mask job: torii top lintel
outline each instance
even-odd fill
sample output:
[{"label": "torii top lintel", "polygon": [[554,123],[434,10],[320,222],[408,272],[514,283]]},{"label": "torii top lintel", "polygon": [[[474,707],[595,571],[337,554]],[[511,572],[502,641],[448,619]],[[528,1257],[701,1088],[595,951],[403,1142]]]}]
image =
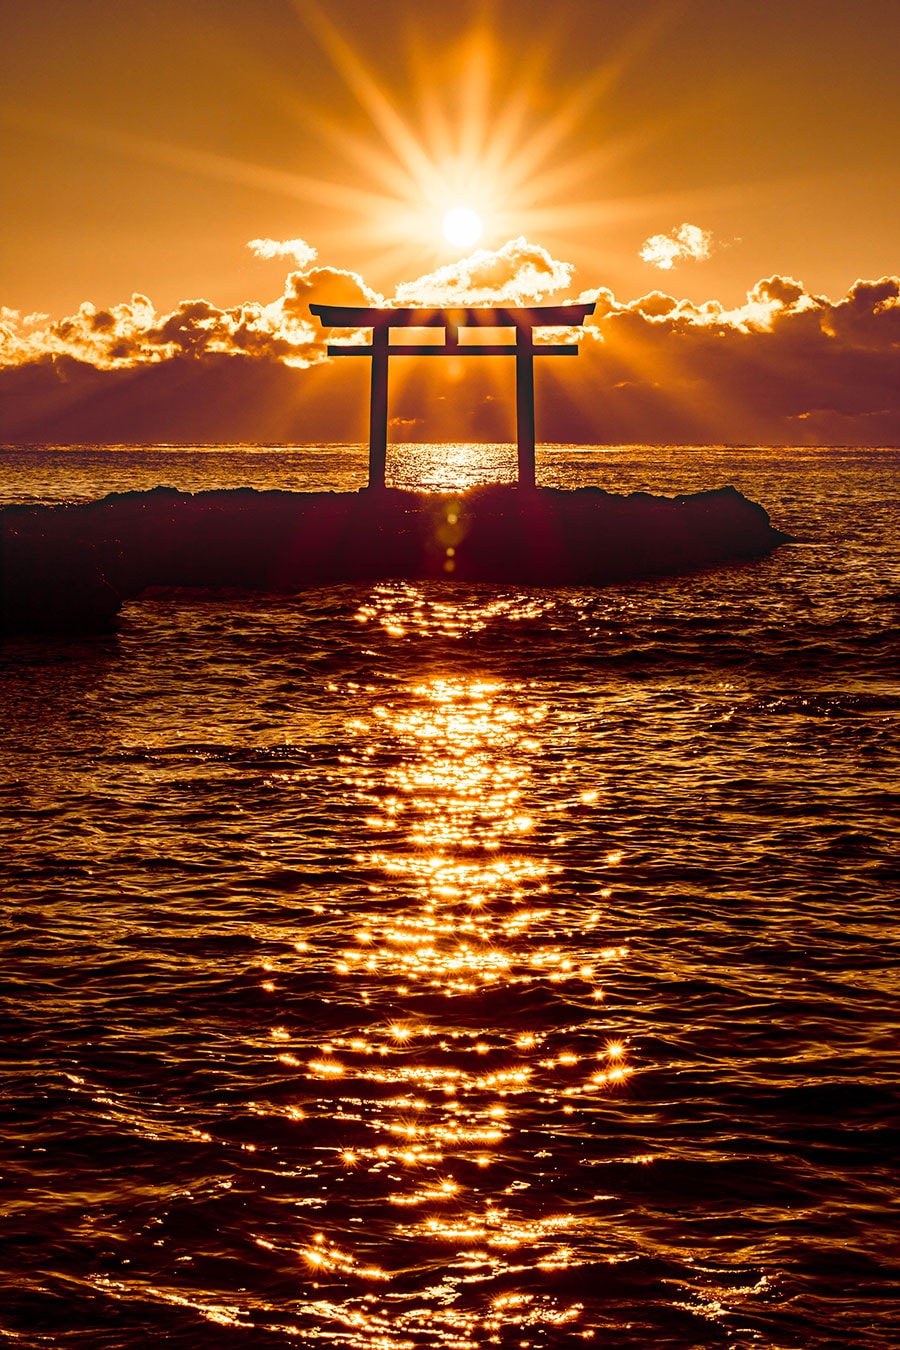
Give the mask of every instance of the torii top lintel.
[{"label": "torii top lintel", "polygon": [[325,327],[379,328],[408,327],[501,327],[578,326],[595,309],[594,303],[556,306],[523,307],[509,306],[488,307],[400,308],[373,308],[319,304],[311,304],[310,309]]},{"label": "torii top lintel", "polygon": [[[389,355],[516,356],[518,479],[520,487],[530,488],[535,486],[535,438],[533,361],[534,355],[577,355],[578,344],[533,343],[534,327],[578,327],[594,309],[594,303],[555,306],[521,307],[374,308],[313,304],[309,308],[325,327],[372,329],[371,344],[329,344],[328,353],[333,356],[370,356],[372,360],[370,410],[369,487],[385,487],[387,432],[387,379]],[[459,328],[514,328],[516,343],[479,344],[459,341]],[[443,327],[444,344],[430,343],[408,344],[390,342],[392,328],[428,328]]]}]

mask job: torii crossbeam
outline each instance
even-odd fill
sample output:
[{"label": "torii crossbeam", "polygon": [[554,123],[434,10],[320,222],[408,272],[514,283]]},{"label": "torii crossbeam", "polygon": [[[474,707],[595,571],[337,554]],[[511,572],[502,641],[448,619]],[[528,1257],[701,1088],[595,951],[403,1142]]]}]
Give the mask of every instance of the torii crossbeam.
[{"label": "torii crossbeam", "polygon": [[[543,327],[578,327],[594,309],[594,303],[543,307],[445,308],[374,308],[311,304],[310,310],[325,327],[372,329],[370,345],[328,345],[330,356],[370,356],[372,360],[370,405],[369,488],[384,488],[386,480],[388,388],[388,363],[390,355],[516,356],[516,384],[518,483],[521,488],[535,487],[535,426],[533,360],[535,355],[578,355],[578,344],[534,343],[533,329]],[[391,344],[389,332],[394,328],[428,328],[443,327],[444,344]],[[460,328],[515,328],[516,344],[458,342]]]}]

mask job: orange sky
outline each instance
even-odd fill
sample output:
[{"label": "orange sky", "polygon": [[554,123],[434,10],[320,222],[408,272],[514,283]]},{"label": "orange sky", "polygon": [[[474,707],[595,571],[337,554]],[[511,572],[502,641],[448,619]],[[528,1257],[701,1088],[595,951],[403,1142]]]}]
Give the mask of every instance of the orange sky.
[{"label": "orange sky", "polygon": [[[253,0],[78,0],[1,0],[5,76],[0,94],[4,216],[0,269],[1,435],[154,439],[131,425],[125,372],[162,387],[166,363],[239,361],[247,388],[289,389],[291,408],[236,430],[209,427],[209,437],[313,439],[342,433],[327,392],[356,399],[354,375],[336,371],[301,322],[307,300],[356,298],[556,301],[599,295],[598,322],[573,370],[544,377],[550,405],[571,409],[546,437],[615,438],[610,428],[658,438],[894,440],[900,432],[896,290],[851,288],[897,273],[900,3],[896,0],[616,0],[501,0],[441,5],[423,0]],[[478,210],[485,224],[475,265],[442,274],[468,252],[442,239],[441,217],[459,203]],[[69,385],[91,378],[92,421],[56,388],[64,372]],[[478,373],[469,406],[485,410],[498,377]],[[413,425],[423,410],[401,386],[395,414]],[[103,390],[119,401],[103,430]]]}]

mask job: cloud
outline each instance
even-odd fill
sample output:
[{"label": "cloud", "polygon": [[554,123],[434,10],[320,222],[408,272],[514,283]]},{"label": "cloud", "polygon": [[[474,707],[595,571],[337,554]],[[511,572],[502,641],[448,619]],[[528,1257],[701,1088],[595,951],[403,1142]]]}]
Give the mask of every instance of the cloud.
[{"label": "cloud", "polygon": [[479,249],[467,257],[397,287],[394,298],[396,305],[421,306],[482,305],[528,305],[538,303],[548,296],[565,290],[570,286],[574,270],[573,265],[553,259],[546,249],[519,236],[496,250]]},{"label": "cloud", "polygon": [[0,366],[14,364],[48,355],[71,355],[101,368],[128,365],[143,359],[150,361],[161,359],[165,353],[155,350],[149,336],[157,320],[154,308],[146,296],[135,293],[130,301],[101,310],[89,302],[84,302],[75,314],[47,324],[47,315],[30,315],[21,320],[13,310],[4,311],[6,321],[0,322]]},{"label": "cloud", "polygon": [[271,360],[302,368],[325,360],[328,335],[308,312],[310,300],[369,306],[384,304],[383,297],[370,289],[356,273],[328,267],[311,267],[288,273],[282,295],[272,302],[247,301],[225,310],[202,298],[184,300],[168,314],[158,314],[148,297],[135,293],[130,301],[103,310],[85,301],[75,314],[46,325],[46,315],[30,315],[23,319],[16,310],[0,308],[0,368],[49,357],[69,357],[107,371],[156,364],[182,355],[198,360],[214,357],[239,357]]},{"label": "cloud", "polygon": [[900,444],[900,281],[893,277],[857,282],[846,297],[836,302],[808,291],[794,278],[776,275],[759,281],[748,293],[744,304],[730,311],[713,299],[700,305],[655,293],[623,304],[605,292],[586,331],[598,340],[583,347],[582,376],[594,400],[593,419],[607,440],[671,440],[683,443],[842,444]]},{"label": "cloud", "polygon": [[[380,307],[386,305],[533,304],[570,289],[573,267],[523,239],[515,239],[399,286],[389,303],[353,271],[310,264],[290,271],[277,298],[221,308],[205,298],[189,299],[163,314],[142,293],[107,309],[86,302],[63,320],[0,308],[0,440],[340,440],[364,437],[368,403],[366,362],[330,361],[325,348],[331,335],[309,313],[310,301]],[[734,309],[712,298],[699,304],[656,289],[633,299],[619,299],[607,286],[585,291],[578,298],[595,304],[577,360],[538,362],[538,435],[544,439],[583,442],[900,444],[900,278],[860,279],[837,301],[812,292],[794,277],[775,274],[759,280]],[[415,380],[392,380],[390,413],[396,434],[451,439],[504,440],[514,435],[512,375],[504,363],[468,361],[462,399],[446,362],[424,362]]]},{"label": "cloud", "polygon": [[301,269],[309,266],[318,256],[317,250],[301,238],[279,241],[268,238],[259,238],[248,241],[247,247],[257,256],[264,259],[291,258]]},{"label": "cloud", "polygon": [[[829,308],[824,322],[826,330],[837,340],[845,344],[880,347],[889,341],[893,344],[895,352],[900,356],[900,279],[892,275],[873,281],[856,280],[845,301]],[[897,376],[900,385],[900,363],[898,363]]]},{"label": "cloud", "polygon": [[807,298],[803,284],[790,277],[774,275],[758,282],[748,293],[748,301],[771,306],[777,306],[783,309],[796,307]]},{"label": "cloud", "polygon": [[331,304],[368,307],[380,307],[384,305],[384,298],[369,287],[357,273],[333,268],[313,268],[308,270],[290,273],[286,281],[284,293],[279,305],[281,315],[300,321],[309,321],[309,304],[318,302]]},{"label": "cloud", "polygon": [[[276,360],[299,369],[326,360],[326,345],[331,335],[310,315],[309,304],[315,302],[383,308],[386,299],[351,270],[312,265],[317,251],[301,239],[282,241],[259,239],[249,245],[260,257],[291,258],[303,264],[287,274],[282,295],[270,303],[252,300],[224,309],[201,297],[184,300],[170,313],[158,314],[149,298],[137,293],[127,302],[101,310],[86,300],[75,314],[47,324],[45,315],[22,316],[15,310],[0,308],[0,368],[46,357],[68,357],[107,370],[157,363],[182,356],[198,360],[223,356]],[[573,266],[553,259],[547,250],[518,237],[496,251],[480,250],[464,260],[398,287],[392,303],[429,305],[458,304],[531,304],[570,285]]]},{"label": "cloud", "polygon": [[669,235],[663,234],[654,235],[646,240],[639,254],[643,260],[663,270],[671,270],[677,262],[690,259],[698,261],[704,260],[711,256],[713,234],[686,222],[674,229]]}]

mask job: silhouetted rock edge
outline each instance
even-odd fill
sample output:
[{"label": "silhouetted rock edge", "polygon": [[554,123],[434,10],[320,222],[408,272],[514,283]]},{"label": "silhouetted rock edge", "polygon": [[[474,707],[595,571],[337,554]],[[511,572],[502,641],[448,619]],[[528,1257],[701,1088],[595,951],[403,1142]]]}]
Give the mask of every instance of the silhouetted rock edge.
[{"label": "silhouetted rock edge", "polygon": [[731,487],[669,497],[638,493],[620,497],[597,488],[521,490],[510,485],[492,485],[454,494],[424,494],[392,489],[352,493],[265,491],[245,488],[189,494],[170,488],[110,495],[91,503],[54,506],[10,506],[2,509],[2,620],[4,633],[95,632],[113,629],[121,604],[151,588],[239,590],[289,594],[313,585],[395,578],[418,580],[429,578],[548,586],[600,585],[763,557],[790,537],[772,528],[765,510]]}]

